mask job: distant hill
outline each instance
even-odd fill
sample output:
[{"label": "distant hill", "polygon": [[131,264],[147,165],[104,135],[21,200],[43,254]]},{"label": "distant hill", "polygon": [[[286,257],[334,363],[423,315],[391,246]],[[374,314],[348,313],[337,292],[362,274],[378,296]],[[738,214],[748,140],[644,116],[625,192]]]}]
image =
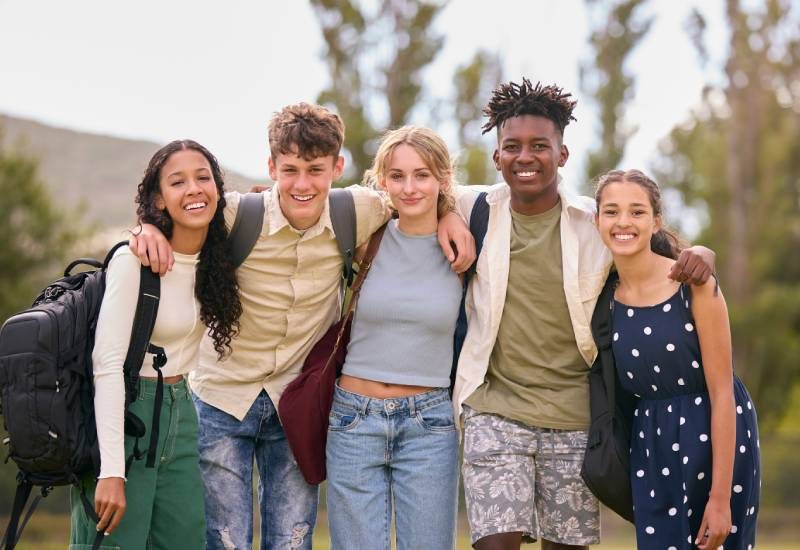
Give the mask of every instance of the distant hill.
[{"label": "distant hill", "polygon": [[[3,145],[22,150],[39,161],[39,175],[50,188],[55,201],[73,207],[84,204],[88,218],[106,228],[129,227],[135,220],[135,207],[134,198],[137,185],[152,154],[162,145],[145,141],[131,140],[52,127],[36,122],[0,114],[0,133]],[[229,170],[225,170],[226,185],[230,189],[246,191],[253,185],[261,182],[247,178]]]}]

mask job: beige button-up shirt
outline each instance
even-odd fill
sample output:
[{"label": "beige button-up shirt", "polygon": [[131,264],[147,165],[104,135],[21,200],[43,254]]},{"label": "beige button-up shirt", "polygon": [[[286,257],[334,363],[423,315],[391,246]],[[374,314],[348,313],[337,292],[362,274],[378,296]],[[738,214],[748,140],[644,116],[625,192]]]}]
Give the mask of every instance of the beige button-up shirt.
[{"label": "beige button-up shirt", "polygon": [[[318,223],[304,231],[296,230],[291,226],[279,207],[278,186],[274,185],[272,190],[264,193],[265,217],[261,233],[252,251],[237,271],[242,307],[239,336],[231,343],[233,352],[222,361],[218,360],[211,338],[206,335],[201,343],[199,366],[190,376],[191,387],[201,400],[242,420],[262,389],[265,389],[276,406],[283,390],[298,374],[307,355],[313,345],[338,318],[340,311],[340,283],[343,264],[333,231],[327,203]],[[388,219],[390,212],[383,196],[373,190],[360,186],[350,186],[355,205],[357,226],[356,239],[358,244],[366,242],[370,235]],[[225,221],[230,228],[235,218],[241,195],[234,192],[226,195]]]},{"label": "beige button-up shirt", "polygon": [[[468,328],[459,360],[453,398],[455,412],[458,418],[465,399],[483,383],[498,332],[506,294],[510,262],[510,235],[511,231],[510,190],[507,184],[501,183],[488,187],[463,186],[457,190],[457,209],[468,220],[478,191],[486,190],[489,214],[487,231],[482,251],[477,261],[476,273],[470,284],[466,300]],[[612,256],[601,240],[594,221],[594,202],[591,198],[574,195],[565,189],[559,176],[559,194],[562,204],[560,228],[564,290],[572,326],[579,351],[589,367],[598,353],[591,334],[590,323],[595,304],[612,264]]]}]

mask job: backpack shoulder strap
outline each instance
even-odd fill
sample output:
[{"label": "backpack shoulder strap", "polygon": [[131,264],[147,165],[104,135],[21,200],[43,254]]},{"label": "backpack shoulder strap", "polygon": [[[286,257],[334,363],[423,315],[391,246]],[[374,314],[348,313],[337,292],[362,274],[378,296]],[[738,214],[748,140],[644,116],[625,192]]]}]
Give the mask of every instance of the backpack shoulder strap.
[{"label": "backpack shoulder strap", "polygon": [[240,266],[251,251],[261,233],[264,217],[264,199],[262,193],[246,193],[241,196],[235,219],[229,234],[229,238],[231,245],[231,257],[235,266]]},{"label": "backpack shoulder strap", "polygon": [[599,296],[591,320],[591,331],[598,350],[598,355],[602,368],[602,376],[605,388],[609,414],[613,417],[615,412],[616,390],[616,380],[615,363],[613,357],[611,335],[612,317],[612,302],[618,279],[617,271],[611,271]]},{"label": "backpack shoulder strap", "polygon": [[465,275],[465,288],[476,271],[477,262],[481,252],[488,226],[489,210],[489,205],[486,200],[487,192],[483,191],[478,195],[471,211],[469,222],[470,231],[475,242],[476,254],[476,259]]},{"label": "backpack shoulder strap", "polygon": [[160,296],[160,279],[158,275],[152,272],[149,267],[142,266],[140,273],[140,284],[137,305],[131,335],[130,342],[123,367],[123,373],[126,390],[126,408],[136,397],[138,381],[138,374],[143,363],[157,315]]},{"label": "backpack shoulder strap", "polygon": [[469,283],[476,271],[476,267],[482,248],[488,226],[489,206],[486,200],[487,192],[481,192],[477,197],[470,214],[469,225],[471,233],[475,242],[476,252],[476,259],[464,275],[462,293],[454,335],[454,342],[453,359],[450,376],[450,384],[451,394],[454,387],[459,356],[465,339],[467,330],[466,302],[466,296]]},{"label": "backpack shoulder strap", "polygon": [[339,249],[342,256],[344,265],[343,276],[348,286],[352,285],[354,272],[353,264],[356,244],[356,214],[354,200],[351,192],[346,189],[331,189],[329,193],[329,208],[331,221]]}]

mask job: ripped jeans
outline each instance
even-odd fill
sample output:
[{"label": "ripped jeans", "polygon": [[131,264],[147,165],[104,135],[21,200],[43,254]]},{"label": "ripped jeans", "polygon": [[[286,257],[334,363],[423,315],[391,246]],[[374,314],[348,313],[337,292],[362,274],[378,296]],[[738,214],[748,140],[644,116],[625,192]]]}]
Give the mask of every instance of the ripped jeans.
[{"label": "ripped jeans", "polygon": [[312,532],[316,519],[318,494],[317,487],[306,483],[295,463],[279,421],[275,407],[263,389],[242,421],[202,401],[195,394],[194,401],[198,413],[200,465],[204,486],[207,532],[206,530],[207,550],[249,550],[252,546],[253,517],[252,494],[253,461],[254,457],[259,475],[258,493],[261,522],[261,550],[286,549],[311,550]]}]

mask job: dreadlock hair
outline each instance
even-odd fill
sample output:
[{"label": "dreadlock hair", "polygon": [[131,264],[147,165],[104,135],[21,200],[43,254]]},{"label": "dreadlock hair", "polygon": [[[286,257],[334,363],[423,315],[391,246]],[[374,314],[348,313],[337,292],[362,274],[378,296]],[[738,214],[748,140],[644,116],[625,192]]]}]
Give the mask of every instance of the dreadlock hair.
[{"label": "dreadlock hair", "polygon": [[677,233],[663,223],[662,204],[660,189],[657,183],[640,170],[632,169],[627,171],[619,170],[613,170],[599,177],[596,182],[595,198],[597,210],[599,213],[603,190],[610,184],[627,182],[637,184],[647,193],[654,217],[662,217],[662,227],[651,236],[650,247],[653,252],[659,255],[676,260],[686,244]]},{"label": "dreadlock hair", "polygon": [[203,146],[193,140],[175,140],[158,150],[152,157],[138,187],[136,200],[139,222],[154,224],[169,240],[173,231],[173,223],[166,209],[158,209],[157,202],[160,192],[161,170],[173,154],[183,150],[193,150],[203,155],[208,162],[219,196],[214,216],[210,222],[207,235],[199,255],[195,280],[195,295],[200,305],[200,319],[207,327],[220,360],[231,351],[230,341],[239,333],[239,321],[242,311],[234,265],[231,259],[230,244],[224,218],[225,201],[223,176],[217,159]]},{"label": "dreadlock hair", "polygon": [[571,115],[578,101],[571,99],[573,95],[554,85],[542,86],[541,82],[532,85],[530,80],[523,77],[522,84],[511,82],[498,85],[492,93],[491,99],[483,110],[483,114],[489,119],[482,127],[483,135],[494,128],[500,129],[507,119],[519,116],[528,115],[540,116],[551,120],[558,128],[562,136],[565,128],[570,122],[577,120]]}]

